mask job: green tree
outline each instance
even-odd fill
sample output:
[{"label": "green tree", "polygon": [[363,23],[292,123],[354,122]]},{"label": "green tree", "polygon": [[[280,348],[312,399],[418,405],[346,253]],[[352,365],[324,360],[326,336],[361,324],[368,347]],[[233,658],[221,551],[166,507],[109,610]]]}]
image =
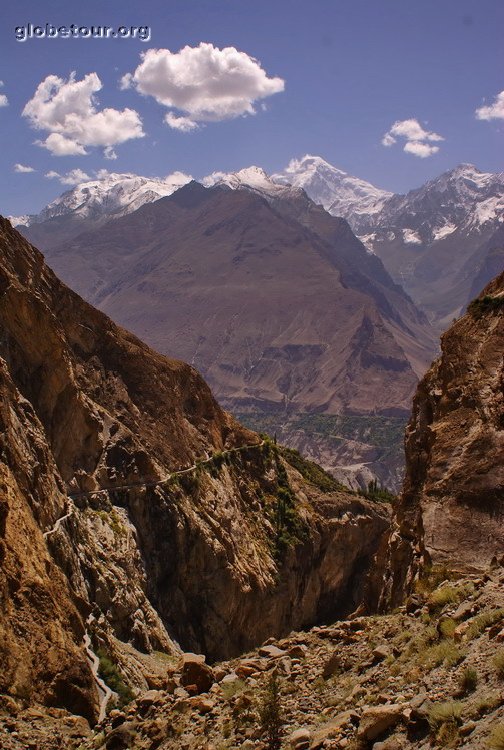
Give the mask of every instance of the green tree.
[{"label": "green tree", "polygon": [[279,683],[276,671],[274,670],[268,680],[263,694],[259,711],[262,731],[266,736],[267,746],[268,750],[280,750],[282,742],[283,726],[283,720],[281,707]]}]

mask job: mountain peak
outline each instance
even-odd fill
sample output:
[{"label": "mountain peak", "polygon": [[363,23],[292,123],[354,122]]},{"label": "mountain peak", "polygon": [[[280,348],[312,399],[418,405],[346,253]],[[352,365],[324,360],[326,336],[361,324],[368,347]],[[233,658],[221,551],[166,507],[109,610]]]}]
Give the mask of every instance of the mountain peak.
[{"label": "mountain peak", "polygon": [[363,223],[369,222],[369,217],[377,213],[393,194],[380,189],[368,182],[353,176],[334,166],[319,156],[307,154],[299,159],[292,159],[283,172],[272,175],[272,180],[278,184],[290,184],[295,187],[303,189],[314,202],[321,205],[333,215],[346,218],[356,232]]},{"label": "mountain peak", "polygon": [[200,182],[206,187],[212,187],[216,185],[226,185],[234,190],[239,189],[248,189],[267,197],[277,197],[292,193],[292,189],[290,183],[279,184],[270,177],[263,168],[253,165],[235,172],[227,173],[218,171],[204,177]]},{"label": "mountain peak", "polygon": [[12,217],[14,225],[30,226],[56,217],[72,214],[79,218],[90,218],[97,219],[102,217],[121,216],[132,212],[142,205],[170,195],[192,179],[190,175],[177,171],[163,178],[142,176],[131,173],[115,173],[100,169],[94,179],[89,179],[69,189],[45,207],[41,213],[34,216]]}]

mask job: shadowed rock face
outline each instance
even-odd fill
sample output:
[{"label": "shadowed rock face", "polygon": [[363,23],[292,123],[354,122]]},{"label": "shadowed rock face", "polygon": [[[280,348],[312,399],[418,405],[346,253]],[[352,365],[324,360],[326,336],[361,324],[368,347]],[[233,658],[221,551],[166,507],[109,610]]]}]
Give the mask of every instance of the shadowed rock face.
[{"label": "shadowed rock face", "polygon": [[[382,567],[378,555],[388,528],[388,511],[337,488],[324,493],[287,462],[280,451],[237,423],[217,405],[204,381],[191,366],[159,355],[66,288],[45,265],[41,254],[0,218],[0,323],[1,455],[0,545],[2,601],[0,616],[1,689],[69,708],[93,719],[98,698],[81,643],[86,627],[94,645],[107,651],[130,685],[147,688],[158,665],[153,653],[178,651],[173,637],[185,648],[205,652],[211,659],[232,655],[268,638],[363,607],[374,610],[379,592],[367,573]],[[159,485],[169,474],[189,467],[195,468]]]},{"label": "shadowed rock face", "polygon": [[500,558],[504,552],[504,273],[491,282],[469,307],[468,312],[442,336],[442,353],[419,384],[405,441],[407,465],[403,493],[397,509],[398,532],[392,536],[392,555],[396,577],[397,599],[405,581],[420,559],[465,570],[482,570],[488,567],[494,557]]}]

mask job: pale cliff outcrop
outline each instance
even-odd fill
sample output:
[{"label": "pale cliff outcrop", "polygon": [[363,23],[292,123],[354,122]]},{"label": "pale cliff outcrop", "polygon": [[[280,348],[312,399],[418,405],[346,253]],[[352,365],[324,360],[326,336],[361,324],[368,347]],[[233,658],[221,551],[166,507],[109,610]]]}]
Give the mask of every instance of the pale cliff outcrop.
[{"label": "pale cliff outcrop", "polygon": [[403,492],[396,511],[397,528],[391,539],[393,581],[392,600],[397,603],[421,562],[447,566],[465,571],[483,570],[504,553],[504,274],[500,274],[471,304],[466,314],[452,325],[442,338],[442,352],[418,386],[405,441],[407,467]]},{"label": "pale cliff outcrop", "polygon": [[160,651],[171,655],[182,647],[204,652],[212,659],[231,656],[266,639],[361,608],[374,610],[379,592],[369,575],[388,528],[388,512],[383,508],[333,486],[326,492],[303,476],[303,466],[290,466],[279,448],[240,426],[217,405],[204,381],[192,367],[157,354],[64,286],[45,265],[41,254],[0,218],[0,348],[2,401],[0,539],[2,551],[0,633],[0,654],[5,655],[1,689],[92,717],[97,713],[97,693],[81,639],[86,631],[95,650],[102,648],[116,664],[126,683],[142,689],[162,681],[163,671],[151,654]]}]

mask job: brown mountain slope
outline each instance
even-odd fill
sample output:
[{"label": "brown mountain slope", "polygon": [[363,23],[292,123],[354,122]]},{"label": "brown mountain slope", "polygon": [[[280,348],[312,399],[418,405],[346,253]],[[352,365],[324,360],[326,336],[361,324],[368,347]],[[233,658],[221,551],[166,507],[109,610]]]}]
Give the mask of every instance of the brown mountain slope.
[{"label": "brown mountain slope", "polygon": [[445,565],[465,571],[484,570],[495,559],[501,559],[504,551],[504,274],[500,274],[470,305],[467,313],[442,336],[442,352],[419,385],[414,401],[412,415],[406,434],[406,480],[397,513],[398,531],[392,537],[392,553],[396,575],[394,601],[400,600],[405,581],[414,573],[422,559],[426,564]]},{"label": "brown mountain slope", "polygon": [[338,474],[338,464],[369,465],[371,478],[375,466],[381,479],[396,487],[400,445],[392,458],[384,458],[384,446],[344,436],[336,433],[343,450],[336,449],[325,437],[308,432],[301,434],[290,424],[293,416],[308,413],[406,418],[418,376],[422,375],[436,348],[431,328],[399,286],[394,284],[378,258],[368,253],[343,220],[331,216],[300,192],[297,197],[268,200],[247,190],[232,191],[224,187],[206,189],[194,182],[170,196],[67,242],[46,249],[48,261],[58,274],[86,298],[162,352],[172,354],[192,363],[204,375],[221,403],[235,413],[278,417],[274,429],[296,448],[310,442],[313,457]]},{"label": "brown mountain slope", "polygon": [[[194,364],[207,379],[223,404],[232,408],[256,407],[270,409],[393,413],[407,410],[418,371],[428,356],[429,337],[425,325],[411,303],[390,280],[377,258],[372,259],[379,269],[367,269],[368,255],[344,222],[318,210],[332,226],[319,229],[321,218],[306,220],[305,227],[291,215],[300,213],[300,206],[278,201],[273,208],[266,200],[245,190],[205,189],[193,182],[173,195],[47,253],[52,265],[69,283],[121,323],[145,338],[158,350],[173,353]],[[308,215],[307,205],[315,207],[306,197],[301,208]],[[373,270],[383,278],[371,279]]]},{"label": "brown mountain slope", "polygon": [[90,647],[108,654],[125,683],[140,688],[165,683],[167,658],[181,647],[206,652],[211,658],[233,655],[269,637],[363,606],[374,609],[379,595],[368,574],[388,526],[388,511],[342,490],[325,476],[321,487],[309,464],[297,459],[289,464],[280,449],[241,427],[217,405],[205,383],[192,367],[157,354],[67,289],[45,265],[41,255],[0,218],[0,355],[2,366],[2,449],[0,464],[3,491],[0,518],[2,608],[0,614],[1,689],[52,705],[63,705],[91,717],[97,713],[97,695],[81,639],[85,633]]}]

